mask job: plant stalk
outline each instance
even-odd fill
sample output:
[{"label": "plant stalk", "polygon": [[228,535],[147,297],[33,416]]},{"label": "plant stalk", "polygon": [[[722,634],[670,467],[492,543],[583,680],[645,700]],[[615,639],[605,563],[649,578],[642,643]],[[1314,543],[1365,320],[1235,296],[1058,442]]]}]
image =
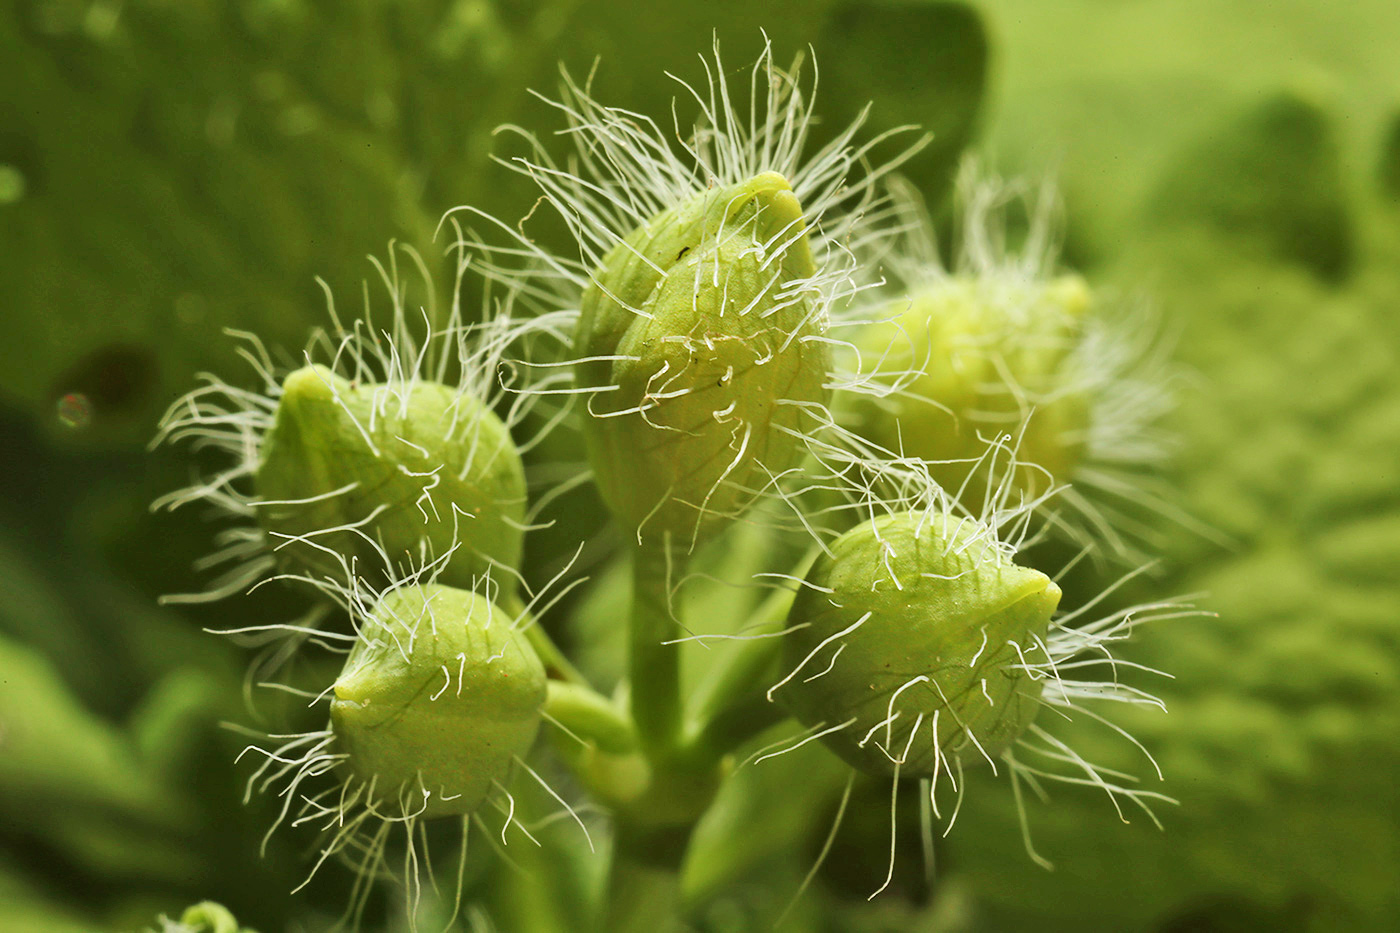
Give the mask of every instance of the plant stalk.
[{"label": "plant stalk", "polygon": [[681,870],[694,824],[659,827],[642,826],[619,816],[616,825],[608,888],[609,896],[599,933],[669,933],[678,930],[681,904]]},{"label": "plant stalk", "polygon": [[633,602],[631,611],[629,665],[632,715],[642,747],[655,764],[666,760],[678,743],[682,721],[680,644],[675,641],[681,631],[671,606],[671,584],[679,555],[668,533],[660,545],[647,544],[637,547],[633,554]]}]

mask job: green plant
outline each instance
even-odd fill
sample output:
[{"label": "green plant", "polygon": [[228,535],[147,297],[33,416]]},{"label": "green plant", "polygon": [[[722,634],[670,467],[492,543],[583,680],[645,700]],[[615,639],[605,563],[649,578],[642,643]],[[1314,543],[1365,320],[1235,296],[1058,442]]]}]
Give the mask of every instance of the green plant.
[{"label": "green plant", "polygon": [[250,933],[240,928],[236,920],[228,910],[215,902],[205,901],[190,907],[183,912],[177,922],[163,917],[161,925],[161,933]]},{"label": "green plant", "polygon": [[[923,145],[909,130],[861,138],[861,119],[808,152],[815,111],[799,74],[774,68],[768,51],[738,83],[715,53],[705,86],[684,89],[700,107],[696,126],[669,133],[642,116],[606,107],[566,76],[559,109],[575,148],[562,161],[527,133],[528,154],[506,164],[539,184],[542,201],[517,225],[468,207],[449,214],[457,272],[450,310],[440,313],[426,264],[400,249],[380,271],[393,305],[387,326],[333,319],[300,359],[277,365],[255,337],[243,335],[260,385],[250,390],[212,378],[170,409],[161,438],[218,448],[229,462],[162,505],[209,502],[238,517],[210,562],[234,564],[199,600],[277,581],[302,587],[312,602],[304,618],[233,630],[266,646],[255,673],[330,709],[316,729],[261,738],[249,789],[276,792],[282,821],[319,827],[319,866],[335,856],[357,872],[348,915],[358,922],[380,876],[400,882],[411,923],[418,919],[438,823],[455,822],[458,886],[444,897],[456,916],[470,836],[534,842],[522,772],[596,845],[586,820],[530,760],[537,730],[550,735],[549,767],[610,813],[611,867],[596,921],[606,931],[654,930],[682,913],[681,871],[696,827],[760,735],[770,739],[743,764],[753,767],[822,740],[857,771],[889,778],[892,812],[903,778],[917,778],[930,815],[953,826],[973,768],[1010,775],[1013,807],[1048,781],[1090,785],[1146,811],[1162,796],[1086,759],[1056,737],[1050,715],[1082,715],[1122,732],[1093,708],[1102,702],[1161,705],[1121,679],[1111,647],[1143,622],[1192,611],[1171,600],[1094,613],[1107,593],[1070,593],[1024,558],[1062,529],[1107,560],[1130,554],[1109,511],[1078,490],[1095,455],[1149,466],[1162,452],[1147,429],[1168,404],[1161,371],[1127,377],[1128,362],[1154,357],[1107,321],[1085,324],[1087,287],[1054,269],[1043,214],[1034,212],[1024,259],[992,241],[988,204],[973,206],[963,244],[972,261],[954,275],[940,273],[925,217],[892,172]],[[591,480],[616,522],[632,595],[600,640],[626,657],[618,689],[556,645],[582,545],[551,578],[529,566],[529,536],[558,497]],[[756,558],[723,580],[767,591],[733,618],[687,618],[682,608],[720,551],[757,539]],[[333,682],[292,683],[325,670],[304,659],[318,648],[348,655]],[[576,437],[587,451],[587,467],[530,460],[530,450],[566,450]],[[1112,493],[1155,505],[1129,473],[1113,475]],[[471,288],[484,295],[480,315],[464,310]],[[401,254],[422,274],[400,277]]]}]

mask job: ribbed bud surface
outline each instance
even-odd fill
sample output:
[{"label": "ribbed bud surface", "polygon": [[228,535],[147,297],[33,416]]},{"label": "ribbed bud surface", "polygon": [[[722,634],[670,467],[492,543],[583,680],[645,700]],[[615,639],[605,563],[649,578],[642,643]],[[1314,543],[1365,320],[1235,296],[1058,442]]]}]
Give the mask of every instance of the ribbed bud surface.
[{"label": "ribbed bud surface", "polygon": [[[522,463],[508,431],[498,418],[473,397],[437,383],[421,382],[393,390],[378,384],[355,384],[322,366],[307,366],[286,377],[274,425],[262,444],[255,488],[264,504],[256,513],[285,567],[301,573],[338,574],[340,566],[323,548],[357,559],[357,572],[373,575],[385,566],[370,541],[380,544],[391,560],[438,558],[462,543],[437,576],[441,583],[462,588],[475,587],[494,561],[516,569],[520,563],[526,495]],[[496,572],[497,582],[509,582],[510,574]]]},{"label": "ribbed bud surface", "polygon": [[976,463],[992,440],[1007,434],[1019,441],[1013,491],[1032,499],[1049,488],[1046,472],[1058,483],[1068,482],[1086,447],[1091,403],[1075,352],[1082,339],[1091,296],[1081,278],[1068,276],[1053,280],[1027,282],[953,277],[919,289],[872,315],[881,322],[866,329],[859,342],[863,358],[878,369],[887,383],[904,382],[898,394],[878,400],[863,396],[852,401],[859,432],[883,446],[929,461],[933,478],[951,493],[965,487],[963,501],[975,510],[981,503],[988,484],[1002,479]]},{"label": "ribbed bud surface", "polygon": [[364,782],[374,781],[376,798],[397,803],[405,793],[412,808],[427,804],[424,816],[472,813],[497,783],[504,785],[516,757],[527,753],[539,728],[547,681],[542,664],[523,636],[511,629],[512,620],[483,597],[470,592],[433,584],[405,586],[386,595],[365,623],[334,689],[330,716],[339,751],[348,753],[349,768]]},{"label": "ribbed bud surface", "polygon": [[623,526],[651,537],[701,535],[742,512],[772,478],[796,463],[812,412],[802,406],[825,404],[830,353],[819,337],[826,326],[809,282],[815,271],[801,208],[785,179],[771,171],[729,188],[716,188],[656,217],[633,232],[605,258],[584,298],[575,340],[577,383],[600,390],[591,396],[585,434],[599,489]]},{"label": "ribbed bud surface", "polygon": [[775,692],[800,721],[815,729],[855,721],[822,739],[853,766],[870,773],[891,773],[898,758],[904,776],[931,776],[940,755],[965,761],[1000,754],[1030,725],[1039,707],[1040,684],[1019,667],[1044,658],[1036,642],[1044,637],[1061,595],[1055,583],[1038,571],[1016,565],[995,546],[990,528],[969,518],[899,513],[868,522],[840,537],[811,570],[790,611],[789,625],[797,628],[784,639],[785,668],[797,673]]}]

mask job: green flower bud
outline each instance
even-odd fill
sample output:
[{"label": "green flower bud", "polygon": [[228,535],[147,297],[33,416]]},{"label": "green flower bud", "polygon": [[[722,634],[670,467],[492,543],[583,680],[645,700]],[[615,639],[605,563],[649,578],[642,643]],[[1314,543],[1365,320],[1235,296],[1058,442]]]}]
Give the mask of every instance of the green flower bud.
[{"label": "green flower bud", "polygon": [[210,901],[203,901],[186,909],[177,923],[162,917],[162,933],[253,933],[240,926],[230,911],[218,903]]},{"label": "green flower bud", "polygon": [[871,316],[881,320],[863,331],[857,344],[864,358],[878,361],[878,379],[900,388],[885,398],[858,395],[851,405],[860,433],[882,446],[928,461],[932,478],[951,493],[963,489],[962,502],[975,509],[983,500],[989,485],[998,486],[1009,478],[994,474],[979,462],[993,440],[1008,435],[1017,440],[1017,467],[1010,481],[1014,498],[1033,499],[1068,481],[1086,453],[1092,410],[1094,381],[1085,370],[1081,352],[1091,297],[1083,280],[1073,275],[1048,280],[957,276],[929,283]]},{"label": "green flower bud", "polygon": [[416,381],[402,388],[352,382],[317,364],[292,372],[285,379],[272,426],[263,440],[254,484],[262,503],[256,512],[260,525],[271,535],[284,568],[300,573],[337,574],[342,563],[325,549],[348,558],[357,557],[362,572],[408,555],[419,558],[425,543],[428,554],[441,557],[460,544],[438,573],[440,583],[469,590],[495,562],[516,569],[521,557],[526,492],[521,459],[507,429],[489,409],[470,394],[434,382]]},{"label": "green flower bud", "polygon": [[1043,573],[1016,565],[998,544],[993,529],[977,521],[944,513],[903,512],[884,516],[842,535],[813,566],[790,611],[784,653],[790,673],[774,690],[797,718],[812,729],[829,730],[822,740],[853,766],[865,772],[911,776],[934,776],[943,763],[1001,755],[1032,723],[1041,704],[1042,679],[1032,676],[1026,656],[1040,654],[1062,592]]},{"label": "green flower bud", "polygon": [[425,798],[424,817],[472,813],[496,785],[504,785],[517,758],[528,752],[539,728],[547,680],[540,660],[506,614],[475,593],[435,584],[403,586],[386,594],[362,624],[359,637],[334,685],[330,712],[332,732],[354,775],[373,787],[375,798],[397,802],[405,792],[422,792]]},{"label": "green flower bud", "polygon": [[578,385],[594,388],[585,435],[598,487],[621,523],[640,534],[697,537],[742,512],[773,477],[797,463],[811,406],[824,404],[831,355],[821,336],[825,323],[803,211],[785,178],[769,171],[734,185],[715,188],[658,215],[632,232],[606,255],[583,296],[575,340]]}]

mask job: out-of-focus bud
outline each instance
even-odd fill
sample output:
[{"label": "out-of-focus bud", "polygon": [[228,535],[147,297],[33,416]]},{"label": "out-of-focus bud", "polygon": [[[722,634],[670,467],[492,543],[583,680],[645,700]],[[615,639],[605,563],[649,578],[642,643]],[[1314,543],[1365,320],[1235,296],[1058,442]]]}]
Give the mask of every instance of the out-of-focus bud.
[{"label": "out-of-focus bud", "polygon": [[1068,482],[1086,451],[1095,384],[1081,364],[1086,317],[1092,303],[1088,287],[1077,275],[1044,280],[952,276],[922,286],[871,315],[880,321],[866,328],[858,341],[863,356],[874,361],[881,378],[898,389],[886,397],[856,396],[850,404],[858,431],[886,448],[928,461],[932,478],[976,511],[990,486],[999,486],[1008,479],[980,462],[990,443],[1008,435],[1017,442],[1016,473],[1010,480],[1013,496],[1031,501],[1054,485]]}]

